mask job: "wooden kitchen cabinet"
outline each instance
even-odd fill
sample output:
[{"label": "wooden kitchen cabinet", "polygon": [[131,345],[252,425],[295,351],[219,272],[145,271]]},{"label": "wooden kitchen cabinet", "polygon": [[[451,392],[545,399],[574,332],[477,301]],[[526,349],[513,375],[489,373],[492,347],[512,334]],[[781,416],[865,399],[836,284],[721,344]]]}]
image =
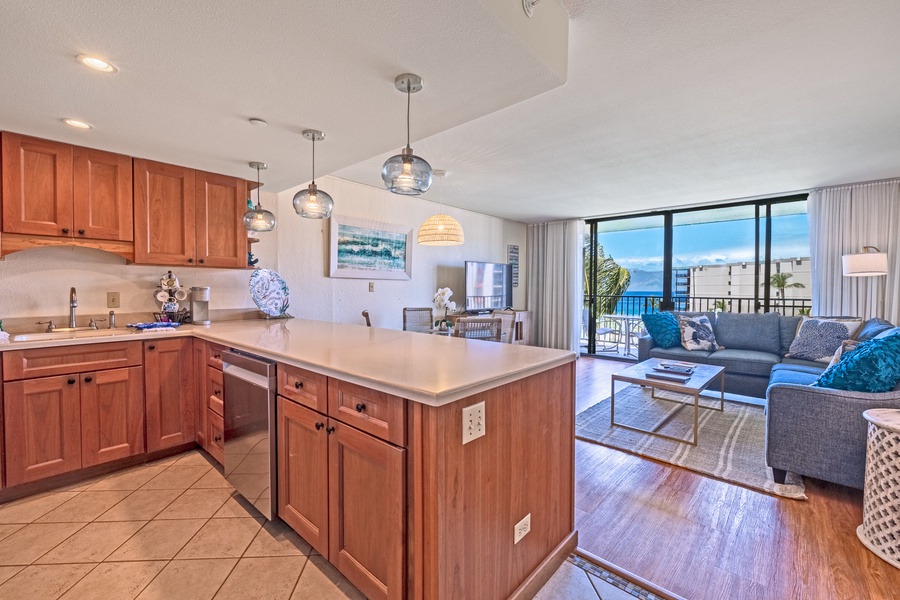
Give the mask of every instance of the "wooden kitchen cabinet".
[{"label": "wooden kitchen cabinet", "polygon": [[155,451],[195,441],[196,435],[196,417],[192,355],[192,340],[188,338],[169,338],[144,342],[144,367],[147,451]]},{"label": "wooden kitchen cabinet", "polygon": [[235,268],[246,267],[248,250],[247,231],[243,225],[243,216],[247,209],[247,181],[237,178],[198,171],[195,174],[195,257],[198,264],[210,267]]},{"label": "wooden kitchen cabinet", "polygon": [[207,413],[207,382],[205,378],[199,375],[206,372],[208,345],[206,341],[196,338],[193,341],[193,370],[195,374],[194,385],[196,424],[195,441],[203,448],[208,450],[207,433],[208,422]]},{"label": "wooden kitchen cabinet", "polygon": [[195,174],[193,169],[136,158],[133,162],[134,182],[134,226],[135,264],[182,265],[195,264],[194,254],[195,232]]},{"label": "wooden kitchen cabinet", "polygon": [[143,370],[139,366],[121,369],[80,374],[82,466],[86,467],[140,454],[145,451],[144,434]]},{"label": "wooden kitchen cabinet", "polygon": [[130,157],[7,132],[2,132],[3,233],[100,240],[129,241],[133,240],[132,209],[132,167]]}]

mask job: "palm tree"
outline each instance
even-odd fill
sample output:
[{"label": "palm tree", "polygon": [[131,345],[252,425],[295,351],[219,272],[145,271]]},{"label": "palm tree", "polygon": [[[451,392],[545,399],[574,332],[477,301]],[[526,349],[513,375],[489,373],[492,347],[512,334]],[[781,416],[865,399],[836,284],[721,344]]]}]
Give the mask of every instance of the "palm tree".
[{"label": "palm tree", "polygon": [[[619,266],[612,257],[607,257],[604,252],[602,246],[598,246],[596,268],[594,275],[594,288],[597,300],[597,314],[614,314],[619,298],[627,289],[630,284],[630,274],[626,268]],[[591,278],[589,256],[589,236],[586,236],[584,247],[584,278],[586,290],[590,290]]]},{"label": "palm tree", "polygon": [[[769,280],[769,286],[777,290],[777,297],[781,298],[784,306],[786,307],[786,288],[805,288],[805,284],[798,282],[790,283],[788,280],[793,277],[793,274],[788,272],[773,273]],[[765,285],[764,283],[760,283],[761,287]]]}]

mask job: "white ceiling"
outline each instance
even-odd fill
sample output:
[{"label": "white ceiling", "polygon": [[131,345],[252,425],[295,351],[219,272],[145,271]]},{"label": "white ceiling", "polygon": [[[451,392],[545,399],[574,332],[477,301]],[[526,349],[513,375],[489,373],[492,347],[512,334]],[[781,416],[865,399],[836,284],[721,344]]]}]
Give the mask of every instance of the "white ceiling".
[{"label": "white ceiling", "polygon": [[[329,2],[162,0],[151,2],[1,0],[0,13],[0,128],[253,178],[246,161],[263,160],[271,164],[263,179],[274,192],[309,180],[309,144],[298,135],[303,128],[321,128],[329,137],[317,147],[317,171],[380,187],[380,165],[404,143],[405,98],[391,85],[394,75],[411,70],[426,78],[426,90],[412,97],[412,148],[435,167],[451,171],[443,186],[443,200],[450,205],[527,222],[620,213],[781,193],[833,184],[900,176],[900,3],[895,0],[828,0],[693,2],[561,0],[569,14],[567,83],[552,45],[566,39],[557,22],[559,0],[542,0],[531,21],[520,15],[521,0]],[[122,71],[111,78],[84,70],[72,58],[80,52],[97,53],[118,64]],[[79,133],[58,122],[67,115],[93,122],[95,130]],[[245,120],[253,115],[270,121],[267,129],[252,128]],[[425,196],[437,201],[441,183]]]}]

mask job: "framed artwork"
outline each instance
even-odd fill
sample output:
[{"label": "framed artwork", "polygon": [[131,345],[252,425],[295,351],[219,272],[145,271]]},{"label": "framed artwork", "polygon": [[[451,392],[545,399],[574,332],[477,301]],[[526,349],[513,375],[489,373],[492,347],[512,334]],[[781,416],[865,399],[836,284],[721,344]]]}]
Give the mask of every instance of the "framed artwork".
[{"label": "framed artwork", "polygon": [[508,261],[511,266],[512,274],[512,287],[518,287],[519,279],[519,245],[508,245]]},{"label": "framed artwork", "polygon": [[411,279],[412,246],[412,229],[408,227],[352,218],[332,216],[330,220],[330,276],[337,278],[383,279],[406,280]]}]

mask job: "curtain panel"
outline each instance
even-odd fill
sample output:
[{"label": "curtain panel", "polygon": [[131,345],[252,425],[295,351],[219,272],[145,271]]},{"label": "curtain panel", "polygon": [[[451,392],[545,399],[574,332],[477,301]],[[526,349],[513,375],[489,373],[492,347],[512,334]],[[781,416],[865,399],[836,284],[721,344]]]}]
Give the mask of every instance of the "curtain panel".
[{"label": "curtain panel", "polygon": [[580,345],[581,319],[583,304],[583,252],[584,222],[580,220],[561,221],[529,225],[527,234],[528,264],[529,265],[527,295],[529,309],[533,311],[533,329],[536,345],[579,352]]},{"label": "curtain panel", "polygon": [[[878,316],[900,325],[900,266],[900,179],[819,189],[810,192],[808,201],[812,278],[812,312],[817,315],[846,315],[867,318]],[[888,255],[888,275],[876,277],[843,277],[841,255],[861,252],[864,246],[874,246]]]}]

